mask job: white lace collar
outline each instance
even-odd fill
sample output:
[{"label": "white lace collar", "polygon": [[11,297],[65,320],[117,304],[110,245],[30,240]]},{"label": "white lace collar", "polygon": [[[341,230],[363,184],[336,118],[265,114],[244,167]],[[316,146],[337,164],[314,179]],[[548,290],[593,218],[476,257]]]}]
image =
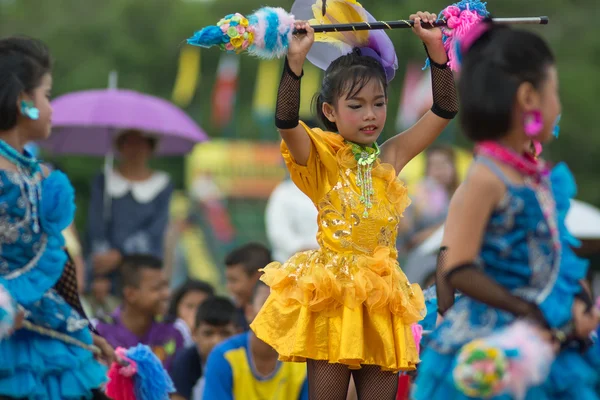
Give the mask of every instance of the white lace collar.
[{"label": "white lace collar", "polygon": [[154,173],[147,179],[143,181],[131,181],[122,176],[119,172],[114,170],[109,172],[105,184],[106,184],[107,192],[111,198],[119,198],[124,196],[130,192],[135,200],[140,203],[149,203],[168,186],[170,179],[168,174],[159,171]]}]

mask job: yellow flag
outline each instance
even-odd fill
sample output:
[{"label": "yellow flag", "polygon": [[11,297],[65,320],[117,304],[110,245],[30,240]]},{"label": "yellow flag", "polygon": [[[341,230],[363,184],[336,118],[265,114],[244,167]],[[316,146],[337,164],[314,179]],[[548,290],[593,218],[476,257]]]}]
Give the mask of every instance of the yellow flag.
[{"label": "yellow flag", "polygon": [[304,75],[301,82],[301,97],[300,112],[299,114],[301,119],[311,119],[315,117],[311,107],[313,97],[319,90],[321,82],[321,70],[309,63],[304,63]]},{"label": "yellow flag", "polygon": [[277,93],[281,70],[281,62],[278,60],[261,60],[259,63],[254,93],[253,108],[253,115],[260,121],[270,121],[274,118]]},{"label": "yellow flag", "polygon": [[181,107],[185,107],[189,105],[193,98],[200,78],[200,50],[198,47],[190,46],[184,46],[181,50],[179,60],[178,71],[172,95],[173,102]]}]

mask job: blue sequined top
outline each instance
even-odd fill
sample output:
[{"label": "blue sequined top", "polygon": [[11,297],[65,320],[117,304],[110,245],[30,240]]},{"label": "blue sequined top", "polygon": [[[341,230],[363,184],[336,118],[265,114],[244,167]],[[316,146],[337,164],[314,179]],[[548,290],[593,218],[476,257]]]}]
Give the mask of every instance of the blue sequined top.
[{"label": "blue sequined top", "polygon": [[[546,184],[551,186],[556,208],[555,221],[558,225],[562,247],[555,248],[548,221],[544,216],[538,198],[539,194],[532,186],[512,184],[492,160],[479,156],[477,162],[483,163],[506,184],[506,194],[492,215],[485,232],[478,262],[484,271],[498,283],[517,295],[537,303],[551,327],[559,327],[570,321],[573,296],[581,290],[579,280],[584,278],[587,270],[587,262],[576,257],[567,243],[575,244],[575,240],[568,232],[564,223],[570,200],[575,194],[574,180],[566,166],[562,163],[555,167]],[[513,315],[493,308],[464,295],[458,299],[454,305],[446,314],[443,322],[431,335],[429,345],[440,353],[453,352],[469,341],[490,334],[513,320]]]},{"label": "blue sequined top", "polygon": [[[52,288],[61,276],[67,257],[63,248],[64,244],[62,230],[69,226],[73,219],[75,209],[74,200],[74,191],[66,175],[56,170],[41,182],[41,200],[36,204],[41,228],[36,234],[32,214],[32,205],[27,192],[27,177],[17,172],[7,171],[0,171],[0,284],[5,287],[10,295],[24,310],[27,319],[36,324],[67,333],[72,333],[87,328],[87,321],[79,316]],[[87,334],[82,339],[89,339]]]}]

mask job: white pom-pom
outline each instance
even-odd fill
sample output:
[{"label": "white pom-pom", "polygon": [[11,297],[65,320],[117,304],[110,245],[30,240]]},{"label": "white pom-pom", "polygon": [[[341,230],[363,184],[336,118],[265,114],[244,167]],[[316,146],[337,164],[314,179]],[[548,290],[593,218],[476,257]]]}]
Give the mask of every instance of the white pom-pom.
[{"label": "white pom-pom", "polygon": [[4,286],[0,285],[0,340],[8,337],[13,328],[15,320],[16,310],[16,305],[14,300]]}]

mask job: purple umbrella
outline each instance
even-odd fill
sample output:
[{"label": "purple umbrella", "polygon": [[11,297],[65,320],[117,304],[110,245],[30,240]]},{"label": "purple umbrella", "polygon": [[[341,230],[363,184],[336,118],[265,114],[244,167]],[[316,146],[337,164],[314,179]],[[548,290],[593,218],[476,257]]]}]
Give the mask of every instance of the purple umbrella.
[{"label": "purple umbrella", "polygon": [[75,92],[58,97],[52,102],[53,110],[53,128],[51,137],[40,145],[55,154],[74,154],[104,156],[112,151],[115,135],[125,129],[137,129],[159,138],[156,155],[180,155],[189,152],[194,144],[209,139],[204,131],[183,111],[169,102],[159,98],[128,90],[107,89]]}]

